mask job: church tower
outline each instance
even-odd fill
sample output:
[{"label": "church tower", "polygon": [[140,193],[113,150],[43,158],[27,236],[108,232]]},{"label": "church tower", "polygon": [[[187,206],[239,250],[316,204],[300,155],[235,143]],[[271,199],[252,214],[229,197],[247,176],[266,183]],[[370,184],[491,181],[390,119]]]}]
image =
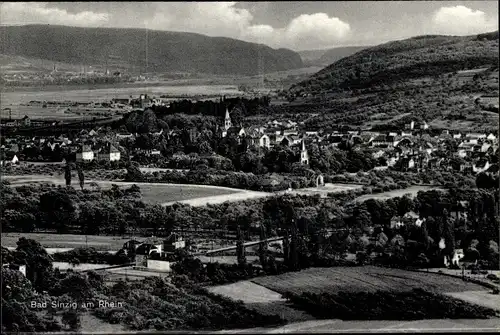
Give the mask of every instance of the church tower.
[{"label": "church tower", "polygon": [[309,158],[307,150],[305,146],[305,142],[306,141],[302,140],[301,147],[300,159],[300,163],[305,165],[309,165]]},{"label": "church tower", "polygon": [[225,118],[224,129],[227,131],[232,126],[231,119],[230,117],[228,108],[226,108]]}]

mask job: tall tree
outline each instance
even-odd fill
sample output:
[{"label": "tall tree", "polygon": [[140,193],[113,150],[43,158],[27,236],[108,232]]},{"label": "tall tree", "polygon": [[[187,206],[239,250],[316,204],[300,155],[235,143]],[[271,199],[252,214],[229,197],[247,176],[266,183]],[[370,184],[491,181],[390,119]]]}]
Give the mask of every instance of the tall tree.
[{"label": "tall tree", "polygon": [[65,167],[65,176],[66,186],[70,186],[71,184],[72,175],[71,174],[71,164],[69,163],[67,163]]},{"label": "tall tree", "polygon": [[77,166],[77,170],[79,181],[80,186],[83,191],[84,185],[84,179],[85,179],[83,170],[81,166]]},{"label": "tall tree", "polygon": [[141,171],[140,170],[139,164],[136,162],[131,162],[127,167],[127,171],[126,180],[129,181],[142,181],[143,177],[143,175]]}]

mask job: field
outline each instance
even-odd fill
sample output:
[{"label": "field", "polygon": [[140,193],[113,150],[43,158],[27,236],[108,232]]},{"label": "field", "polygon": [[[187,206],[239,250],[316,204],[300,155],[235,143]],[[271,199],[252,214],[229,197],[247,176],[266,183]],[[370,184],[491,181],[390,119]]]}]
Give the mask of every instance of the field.
[{"label": "field", "polygon": [[[140,187],[143,201],[150,204],[172,204],[176,202],[189,200],[195,198],[200,198],[205,199],[201,202],[204,204],[214,197],[219,202],[222,198],[224,201],[228,200],[236,194],[241,193],[242,201],[249,196],[241,190],[222,187],[199,185],[168,184],[156,183],[138,183],[113,181],[97,181],[87,180],[84,188],[91,188],[90,183],[95,182],[102,188],[110,188],[113,183],[123,188],[136,184]],[[61,177],[55,177],[39,175],[25,175],[21,176],[2,176],[14,186],[23,185],[29,185],[45,183],[53,183],[57,185],[65,185],[65,180]],[[78,187],[78,181],[75,181],[73,186]]]},{"label": "field", "polygon": [[251,281],[279,293],[291,292],[298,294],[305,292],[319,293],[326,292],[332,293],[339,292],[375,292],[379,290],[384,291],[406,291],[417,288],[439,293],[448,292],[479,291],[486,290],[482,286],[468,282],[464,282],[460,279],[431,273],[413,272],[396,269],[382,268],[368,266],[364,267],[347,267],[325,268],[316,268],[274,276],[269,276],[254,279]]},{"label": "field", "polygon": [[232,85],[196,85],[176,86],[164,85],[148,87],[144,86],[112,88],[99,88],[90,90],[86,86],[82,85],[82,87],[76,87],[71,90],[44,91],[40,90],[26,91],[21,91],[5,92],[1,94],[2,106],[18,105],[22,103],[26,103],[32,100],[45,101],[76,101],[81,102],[104,101],[109,101],[114,98],[127,98],[131,95],[135,97],[142,93],[146,93],[152,96],[166,95],[179,97],[186,96],[196,96],[209,95],[214,96],[238,94],[238,90],[236,86]]},{"label": "field", "polygon": [[[130,239],[130,237],[108,236],[85,235],[63,234],[39,233],[1,233],[1,243],[3,247],[16,247],[16,243],[21,236],[29,239],[33,239],[39,242],[44,248],[76,248],[88,246],[89,247],[93,247],[97,250],[104,251],[112,250],[116,251],[122,248],[123,244]],[[59,250],[63,252],[67,250]]]},{"label": "field", "polygon": [[234,300],[240,300],[244,302],[246,307],[254,309],[263,314],[273,315],[274,314],[278,314],[288,321],[295,322],[314,319],[313,317],[306,313],[293,308],[289,306],[284,298],[278,293],[256,284],[249,281],[241,281],[236,283],[226,285],[216,286],[208,288],[210,292],[222,295],[230,298]]},{"label": "field", "polygon": [[388,199],[396,197],[401,197],[409,193],[412,196],[416,196],[419,191],[439,190],[441,189],[437,187],[427,186],[413,186],[403,189],[391,190],[391,191],[375,194],[370,194],[362,195],[354,200],[358,202],[363,202],[369,199],[382,200]]},{"label": "field", "polygon": [[[69,113],[64,112],[67,108],[43,108],[40,106],[15,106],[11,107],[12,112],[12,119],[20,119],[27,115],[32,119],[39,120],[45,119],[54,120],[91,120],[93,116],[91,115],[77,115],[76,113],[68,112]],[[9,105],[5,104],[1,104],[2,109],[0,113],[0,118],[4,119],[8,119],[10,115],[8,111],[3,109]]]}]

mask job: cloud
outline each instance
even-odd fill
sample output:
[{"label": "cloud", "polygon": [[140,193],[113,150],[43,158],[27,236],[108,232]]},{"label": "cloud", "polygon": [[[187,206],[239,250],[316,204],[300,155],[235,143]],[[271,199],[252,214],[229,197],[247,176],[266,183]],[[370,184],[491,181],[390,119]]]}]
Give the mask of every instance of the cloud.
[{"label": "cloud", "polygon": [[284,30],[283,37],[289,45],[299,45],[304,48],[313,48],[317,46],[326,47],[331,46],[337,42],[345,39],[349,34],[351,29],[348,23],[342,21],[338,18],[334,17],[330,17],[324,13],[317,13],[309,15],[305,14],[293,19],[290,23]]},{"label": "cloud", "polygon": [[441,34],[468,35],[485,32],[493,31],[498,29],[498,17],[487,17],[483,11],[471,9],[461,5],[450,7],[442,7],[434,13],[432,18],[433,32]]},{"label": "cloud", "polygon": [[3,24],[45,24],[63,25],[80,26],[99,26],[106,23],[109,19],[109,14],[105,13],[97,13],[90,11],[83,11],[76,14],[69,13],[68,11],[57,8],[50,8],[46,7],[46,3],[36,2],[13,2],[9,3],[7,2],[0,5],[0,22]]},{"label": "cloud", "polygon": [[168,3],[158,4],[157,11],[151,20],[146,20],[145,25],[151,29],[185,31],[206,34],[210,36],[222,36],[242,39],[251,42],[263,43],[275,47],[286,47],[297,50],[309,48],[319,48],[332,46],[346,38],[350,32],[350,25],[335,17],[329,17],[326,13],[307,14],[301,15],[291,20],[285,28],[275,28],[269,25],[253,24],[253,16],[249,10],[235,7],[236,2],[216,2],[194,3]]}]

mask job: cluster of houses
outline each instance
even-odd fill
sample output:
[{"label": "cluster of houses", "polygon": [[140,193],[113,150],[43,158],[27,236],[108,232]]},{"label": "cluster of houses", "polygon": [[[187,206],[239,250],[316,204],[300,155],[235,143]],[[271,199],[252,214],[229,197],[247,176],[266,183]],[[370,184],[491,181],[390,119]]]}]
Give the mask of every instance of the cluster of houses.
[{"label": "cluster of houses", "polygon": [[63,160],[63,156],[75,156],[78,163],[97,161],[112,162],[121,160],[121,154],[119,150],[107,140],[98,136],[99,129],[88,132],[85,130],[81,131],[80,136],[72,139],[62,135],[57,137],[51,136],[44,137],[40,136],[28,137],[5,137],[0,148],[0,165],[13,164],[19,163],[22,159],[26,160],[37,161],[45,159],[49,157]]},{"label": "cluster of houses", "polygon": [[[350,143],[355,150],[362,148],[367,149],[372,152],[372,157],[380,162],[380,168],[391,167],[402,171],[423,170],[453,170],[465,173],[498,173],[498,165],[488,159],[498,150],[498,134],[449,132],[447,129],[437,136],[423,135],[429,127],[427,123],[412,121],[406,125],[404,130],[395,132],[357,131],[346,131],[310,130],[304,129],[302,124],[290,120],[282,121],[273,120],[263,125],[254,125],[246,128],[232,123],[230,111],[226,109],[223,124],[214,130],[219,139],[232,138],[241,143],[244,138],[248,145],[260,148],[271,148],[275,146],[286,146],[300,154],[300,162],[307,165],[309,161],[308,149],[313,142],[321,148],[336,147],[343,143]],[[98,144],[100,136],[100,128],[89,131],[83,130],[73,142],[62,136],[56,138],[6,139],[0,150],[8,153],[7,158],[13,163],[20,158],[18,154],[26,148],[34,146],[42,147],[47,146],[54,150],[66,147],[70,153],[75,153],[77,162],[106,161],[117,161],[121,159],[120,151],[108,141],[107,145]],[[163,103],[143,94],[137,99],[114,99],[112,103],[137,104],[144,106]],[[155,137],[163,136],[167,141],[184,130],[162,130],[149,134]],[[137,137],[137,134],[119,132],[113,135],[116,143],[123,139]],[[199,132],[195,127],[185,130],[193,142],[199,136]],[[161,155],[159,148],[152,148],[144,153],[148,155]],[[20,120],[26,125],[30,124],[29,117]]]},{"label": "cluster of houses", "polygon": [[[323,148],[330,147],[338,147],[342,142],[356,144],[358,148],[370,148],[374,159],[383,158],[386,162],[385,167],[398,167],[401,171],[435,169],[449,170],[454,169],[465,173],[498,172],[498,166],[489,162],[488,157],[494,154],[498,149],[498,138],[496,134],[450,132],[446,130],[434,137],[427,135],[422,136],[422,130],[428,130],[429,126],[425,121],[419,122],[412,121],[405,125],[405,129],[399,132],[351,131],[299,130],[299,124],[290,120],[281,122],[274,120],[263,126],[252,126],[246,129],[240,126],[234,126],[231,121],[230,113],[226,110],[224,126],[217,131],[221,138],[232,137],[240,141],[245,138],[248,144],[258,147],[270,148],[277,145],[283,145],[300,150],[301,163],[308,164],[307,146],[314,143]],[[461,163],[454,167],[450,160],[454,157],[461,158]],[[456,149],[449,147],[449,140],[459,143]],[[445,155],[436,153],[447,153]]]},{"label": "cluster of houses", "polygon": [[171,260],[170,256],[178,249],[184,249],[186,246],[185,240],[174,232],[167,237],[163,239],[152,237],[142,241],[140,241],[133,239],[125,243],[122,248],[126,253],[135,255],[135,267],[142,269],[147,269],[166,272],[170,271]]}]

